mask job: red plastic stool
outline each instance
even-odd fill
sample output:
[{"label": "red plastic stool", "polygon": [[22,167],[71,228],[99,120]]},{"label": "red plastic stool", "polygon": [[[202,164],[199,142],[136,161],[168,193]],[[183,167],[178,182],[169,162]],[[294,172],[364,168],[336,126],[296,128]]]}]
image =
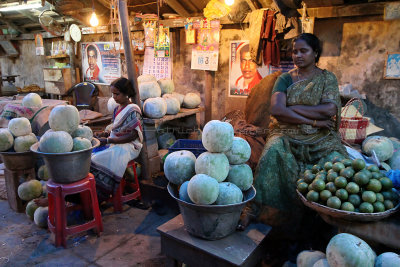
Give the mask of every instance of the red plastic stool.
[{"label": "red plastic stool", "polygon": [[[122,204],[131,200],[137,199],[141,200],[141,194],[137,174],[135,162],[133,160],[128,163],[127,168],[132,167],[134,174],[134,182],[126,181],[125,177],[121,178],[120,184],[115,193],[109,200],[109,201],[113,203],[114,208],[114,212],[122,212]],[[128,186],[133,190],[133,193],[131,193],[124,195],[124,191],[127,185]]]},{"label": "red plastic stool", "polygon": [[[95,178],[90,172],[87,177],[79,181],[68,184],[60,184],[50,180],[47,183],[49,207],[48,224],[49,229],[55,236],[55,243],[56,247],[62,245],[66,247],[67,236],[88,230],[94,228],[98,236],[103,230],[102,220],[97,198]],[[67,227],[67,211],[77,206],[81,206],[85,216],[85,219],[93,217],[93,219],[83,224],[71,227]],[[79,193],[81,198],[81,205],[66,206],[65,197],[68,195],[76,194]]]}]

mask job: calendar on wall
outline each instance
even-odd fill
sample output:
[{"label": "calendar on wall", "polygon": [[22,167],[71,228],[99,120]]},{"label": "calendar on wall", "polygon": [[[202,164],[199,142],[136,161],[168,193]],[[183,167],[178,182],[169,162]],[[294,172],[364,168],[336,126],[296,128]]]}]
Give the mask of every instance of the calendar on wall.
[{"label": "calendar on wall", "polygon": [[172,79],[172,61],[171,57],[155,57],[154,52],[154,48],[150,47],[146,47],[145,51],[144,60],[143,70],[143,74],[149,74],[154,76],[158,79],[167,78]]}]

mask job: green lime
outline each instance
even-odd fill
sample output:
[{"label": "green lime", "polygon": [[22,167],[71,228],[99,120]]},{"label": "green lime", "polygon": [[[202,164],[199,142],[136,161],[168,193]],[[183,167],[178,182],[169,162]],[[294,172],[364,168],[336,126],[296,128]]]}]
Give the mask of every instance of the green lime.
[{"label": "green lime", "polygon": [[371,179],[372,177],[372,172],[371,172],[366,169],[364,169],[360,172],[364,172],[367,176],[368,179]]},{"label": "green lime", "polygon": [[383,204],[384,204],[385,208],[385,210],[388,210],[394,208],[394,205],[392,201],[390,200],[385,200]]},{"label": "green lime", "polygon": [[327,183],[325,188],[331,192],[333,194],[335,193],[337,189],[334,183],[333,182],[329,182]]},{"label": "green lime", "polygon": [[342,200],[347,200],[348,198],[348,192],[344,189],[343,188],[338,190],[337,190],[335,194],[336,196]]},{"label": "green lime", "polygon": [[331,173],[330,171],[327,175],[327,181],[330,182],[334,182],[335,178],[339,177],[338,176],[338,174],[336,172],[332,171]]},{"label": "green lime", "polygon": [[391,196],[392,194],[391,200],[397,202],[399,200],[399,196],[396,192],[392,191],[391,192]]},{"label": "green lime", "polygon": [[319,193],[313,190],[312,190],[308,192],[306,196],[307,200],[314,202],[318,202],[319,198]]},{"label": "green lime", "polygon": [[304,175],[308,174],[312,174],[312,171],[307,169],[307,170],[304,171]]},{"label": "green lime", "polygon": [[332,161],[333,164],[339,162],[341,162],[343,158],[344,157],[336,156]]},{"label": "green lime", "polygon": [[362,200],[366,202],[373,203],[376,201],[376,196],[375,192],[371,191],[366,191],[362,193]]},{"label": "green lime", "polygon": [[357,194],[352,194],[350,195],[349,196],[348,201],[354,205],[352,206],[358,207],[360,205],[361,201],[361,199],[359,195]]},{"label": "green lime", "polygon": [[351,194],[357,194],[360,190],[359,186],[355,183],[353,182],[349,182],[346,187],[347,192]]},{"label": "green lime", "polygon": [[336,187],[339,188],[345,188],[347,184],[347,182],[346,178],[342,177],[343,176],[339,176],[335,179],[335,183],[334,181]]},{"label": "green lime", "polygon": [[382,174],[379,172],[372,172],[371,175],[372,173],[372,177],[370,178],[377,179],[378,179],[382,177]]},{"label": "green lime", "polygon": [[322,173],[318,173],[315,178],[314,180],[320,179],[321,180],[326,181],[326,174]]},{"label": "green lime", "polygon": [[361,186],[367,184],[368,184],[369,180],[368,176],[365,172],[361,171],[355,174],[353,178],[355,183],[356,183]]},{"label": "green lime", "polygon": [[304,175],[303,180],[308,184],[312,183],[313,179],[314,181],[315,175],[311,173],[308,173]]},{"label": "green lime", "polygon": [[373,213],[374,209],[372,204],[367,202],[363,202],[359,207],[360,212],[363,213]]},{"label": "green lime", "polygon": [[325,189],[325,182],[323,180],[319,179],[315,179],[312,183],[312,186],[313,190],[319,192]]},{"label": "green lime", "polygon": [[380,193],[376,193],[376,201],[378,202],[382,202],[383,204],[384,200],[384,196]]},{"label": "green lime", "polygon": [[303,182],[299,184],[298,183],[297,188],[299,191],[300,192],[303,194],[307,193],[308,191],[308,184],[307,184],[304,182]]},{"label": "green lime", "polygon": [[352,160],[350,159],[344,159],[340,162],[343,163],[345,167],[348,167],[352,165]]},{"label": "green lime", "polygon": [[338,209],[341,207],[341,201],[338,197],[334,196],[330,197],[327,201],[327,206],[331,208]]},{"label": "green lime", "polygon": [[367,169],[368,171],[373,172],[379,172],[379,167],[373,164],[373,165],[368,166]]},{"label": "green lime", "polygon": [[392,200],[392,191],[384,191],[380,193],[383,195],[383,196],[385,200]]},{"label": "green lime", "polygon": [[331,169],[332,169],[333,165],[333,163],[331,162],[326,162],[324,165],[324,169],[327,171]]},{"label": "green lime", "polygon": [[325,202],[332,196],[332,193],[330,191],[325,189],[326,190],[321,191],[320,194],[320,199]]},{"label": "green lime", "polygon": [[336,172],[340,173],[341,170],[345,168],[344,164],[340,162],[336,162],[338,163],[334,163],[332,169]]},{"label": "green lime", "polygon": [[352,212],[356,209],[355,208],[352,203],[348,202],[344,202],[341,206],[341,210],[343,210]]},{"label": "green lime", "polygon": [[380,182],[382,186],[382,190],[387,191],[387,190],[391,190],[393,186],[392,180],[387,177],[383,177],[379,179]]},{"label": "green lime", "polygon": [[312,188],[312,184],[311,182],[308,186],[308,191],[314,190]]},{"label": "green lime", "polygon": [[317,173],[322,169],[320,165],[317,164],[313,166],[312,169],[312,173],[316,174]]},{"label": "green lime", "polygon": [[362,159],[354,159],[352,162],[352,166],[355,171],[359,171],[365,168],[366,166],[365,161]]},{"label": "green lime", "polygon": [[346,178],[347,179],[351,178],[354,174],[354,170],[350,167],[346,167],[346,168],[341,170],[340,172],[340,176],[342,176]]},{"label": "green lime", "polygon": [[385,207],[383,203],[378,201],[374,203],[373,202],[374,212],[383,212],[385,211]]},{"label": "green lime", "polygon": [[382,185],[380,181],[376,179],[371,179],[367,185],[367,190],[372,191],[376,193],[380,192],[382,188]]},{"label": "green lime", "polygon": [[304,179],[301,178],[297,180],[296,185],[301,184],[299,183],[305,182]]}]

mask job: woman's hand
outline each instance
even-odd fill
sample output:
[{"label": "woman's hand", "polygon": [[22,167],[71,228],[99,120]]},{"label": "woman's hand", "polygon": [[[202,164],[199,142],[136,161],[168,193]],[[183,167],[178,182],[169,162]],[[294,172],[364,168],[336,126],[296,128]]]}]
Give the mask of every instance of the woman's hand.
[{"label": "woman's hand", "polygon": [[104,138],[102,137],[97,139],[100,141],[100,146],[105,146],[107,143],[107,138]]},{"label": "woman's hand", "polygon": [[102,132],[95,132],[94,135],[96,138],[107,137],[109,136],[109,133],[104,131]]},{"label": "woman's hand", "polygon": [[320,128],[326,128],[331,129],[333,128],[335,123],[333,122],[335,121],[329,120],[316,120],[315,123],[315,127]]}]

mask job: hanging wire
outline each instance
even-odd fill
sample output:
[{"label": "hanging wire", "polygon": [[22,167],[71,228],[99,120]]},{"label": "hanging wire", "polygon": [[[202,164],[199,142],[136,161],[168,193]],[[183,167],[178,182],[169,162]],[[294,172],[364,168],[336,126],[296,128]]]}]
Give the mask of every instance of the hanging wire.
[{"label": "hanging wire", "polygon": [[129,8],[133,8],[137,7],[150,5],[155,4],[157,4],[157,1],[153,1],[155,2],[149,2],[149,3],[134,5],[130,6],[126,6]]}]

